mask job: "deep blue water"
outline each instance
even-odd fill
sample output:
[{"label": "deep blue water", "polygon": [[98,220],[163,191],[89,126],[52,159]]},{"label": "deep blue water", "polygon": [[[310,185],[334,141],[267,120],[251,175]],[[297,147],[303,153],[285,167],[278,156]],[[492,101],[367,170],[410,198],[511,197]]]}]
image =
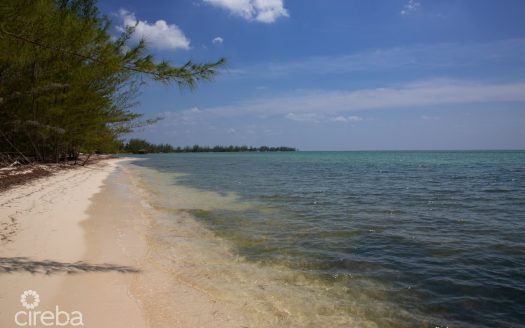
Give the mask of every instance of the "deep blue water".
[{"label": "deep blue water", "polygon": [[[134,163],[163,172],[186,173],[176,178],[176,184],[223,194],[234,193],[239,196],[239,202],[253,205],[242,211],[224,209],[188,210],[221,237],[231,241],[240,255],[247,260],[269,266],[279,264],[300,272],[310,279],[350,291],[360,289],[368,302],[393,303],[398,311],[391,313],[363,313],[379,326],[416,327],[524,327],[525,317],[525,151],[475,152],[327,152],[182,154],[146,155],[147,160]],[[352,301],[359,293],[347,292],[333,302]]]}]

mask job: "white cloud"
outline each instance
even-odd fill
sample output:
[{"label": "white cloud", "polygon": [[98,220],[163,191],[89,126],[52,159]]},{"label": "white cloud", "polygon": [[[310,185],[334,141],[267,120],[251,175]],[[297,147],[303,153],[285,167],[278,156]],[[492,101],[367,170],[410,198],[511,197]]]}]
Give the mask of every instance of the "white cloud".
[{"label": "white cloud", "polygon": [[438,117],[425,115],[421,115],[420,118],[423,120],[429,121],[430,120],[438,120]]},{"label": "white cloud", "polygon": [[331,121],[341,123],[353,123],[358,122],[363,120],[361,117],[357,116],[345,116],[339,115],[341,116],[338,116],[331,118]]},{"label": "white cloud", "polygon": [[300,113],[298,114],[290,112],[284,117],[287,119],[295,121],[304,122],[308,122],[319,123],[322,117],[319,115],[315,113]]},{"label": "white cloud", "polygon": [[404,6],[400,13],[402,15],[407,15],[418,10],[421,6],[421,3],[415,0],[409,0]]},{"label": "white cloud", "polygon": [[364,120],[358,116],[346,116],[342,115],[334,116],[328,116],[323,113],[318,113],[314,112],[310,113],[299,113],[289,112],[284,118],[294,121],[301,122],[308,122],[317,123],[326,122],[349,123],[354,123]]},{"label": "white cloud", "polygon": [[226,116],[257,115],[265,116],[278,115],[286,115],[286,119],[319,121],[320,117],[315,115],[339,115],[343,113],[376,109],[415,108],[426,108],[430,106],[438,106],[498,102],[525,102],[525,82],[501,84],[484,84],[466,81],[448,80],[429,80],[418,82],[381,88],[335,91],[306,91],[296,92],[291,95],[273,96],[269,98],[261,98],[227,106],[215,107],[201,110],[207,115]]},{"label": "white cloud", "polygon": [[281,17],[289,17],[288,11],[284,7],[283,0],[202,0],[211,5],[228,10],[232,14],[238,16],[250,21],[254,20],[265,23],[272,23]]},{"label": "white cloud", "polygon": [[[432,107],[433,112],[451,105],[514,102],[525,102],[525,82],[501,84],[483,84],[466,81],[444,80],[430,80],[382,88],[376,88],[340,91],[306,91],[296,92],[290,95],[273,96],[269,98],[259,98],[234,104],[207,108],[191,108],[183,110],[162,113],[165,119],[158,124],[166,128],[190,126],[205,126],[214,122],[221,122],[229,118],[247,117],[260,118],[282,118],[296,122],[325,123],[330,122],[352,124],[358,123],[365,120],[360,116],[352,115],[352,113],[378,109],[385,110],[409,109],[410,108],[423,110]],[[424,120],[436,120],[438,116],[429,116],[422,112],[420,118]]]},{"label": "white cloud", "polygon": [[176,24],[169,24],[163,20],[158,20],[153,23],[149,23],[146,21],[137,20],[135,14],[124,9],[120,9],[119,14],[123,21],[123,25],[118,28],[122,31],[128,26],[134,26],[135,30],[132,38],[136,41],[143,39],[152,47],[159,49],[184,49],[186,50],[190,48],[190,40],[186,37],[181,29]]},{"label": "white cloud", "polygon": [[215,37],[212,41],[213,44],[221,44],[225,41],[224,40],[222,37],[218,36],[219,37]]},{"label": "white cloud", "polygon": [[161,113],[162,120],[159,124],[154,126],[162,126],[170,128],[175,127],[182,125],[186,126],[193,125],[197,124],[203,113],[203,111],[196,107],[191,108],[179,111],[167,111]]}]

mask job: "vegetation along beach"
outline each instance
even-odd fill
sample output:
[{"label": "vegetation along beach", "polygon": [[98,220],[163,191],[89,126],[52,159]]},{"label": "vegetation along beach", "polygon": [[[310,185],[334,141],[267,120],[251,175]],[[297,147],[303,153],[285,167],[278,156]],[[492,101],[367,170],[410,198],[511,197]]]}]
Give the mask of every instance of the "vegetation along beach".
[{"label": "vegetation along beach", "polygon": [[0,327],[75,327],[278,328],[525,327],[525,33],[523,1],[383,0],[374,1],[210,0],[174,1],[96,0],[3,0],[0,4]]}]

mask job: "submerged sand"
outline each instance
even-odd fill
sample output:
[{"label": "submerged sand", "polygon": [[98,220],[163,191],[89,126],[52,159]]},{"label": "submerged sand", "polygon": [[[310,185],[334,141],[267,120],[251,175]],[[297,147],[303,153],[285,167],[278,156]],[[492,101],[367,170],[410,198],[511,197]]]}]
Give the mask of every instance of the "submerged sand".
[{"label": "submerged sand", "polygon": [[35,311],[55,311],[56,306],[67,312],[80,311],[86,327],[245,327],[250,326],[239,310],[219,302],[211,295],[195,286],[176,279],[159,268],[150,260],[155,250],[148,234],[152,221],[144,213],[141,192],[122,164],[125,159],[114,159],[100,162],[91,166],[65,171],[0,193],[0,327],[17,327],[14,318],[17,311],[25,310],[20,302],[20,295],[26,290],[38,291],[40,302]]}]

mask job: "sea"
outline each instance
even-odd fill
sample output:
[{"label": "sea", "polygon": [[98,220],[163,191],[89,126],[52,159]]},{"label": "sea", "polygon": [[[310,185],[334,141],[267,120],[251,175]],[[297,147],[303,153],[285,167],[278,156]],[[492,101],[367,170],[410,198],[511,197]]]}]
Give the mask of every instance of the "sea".
[{"label": "sea", "polygon": [[222,302],[236,304],[246,312],[255,327],[525,327],[525,151],[375,151],[319,152],[298,151],[294,152],[238,153],[189,153],[141,155],[127,165],[147,192],[144,200],[154,212],[152,234],[159,247],[159,256],[172,265],[170,271],[178,281],[183,280]]}]

